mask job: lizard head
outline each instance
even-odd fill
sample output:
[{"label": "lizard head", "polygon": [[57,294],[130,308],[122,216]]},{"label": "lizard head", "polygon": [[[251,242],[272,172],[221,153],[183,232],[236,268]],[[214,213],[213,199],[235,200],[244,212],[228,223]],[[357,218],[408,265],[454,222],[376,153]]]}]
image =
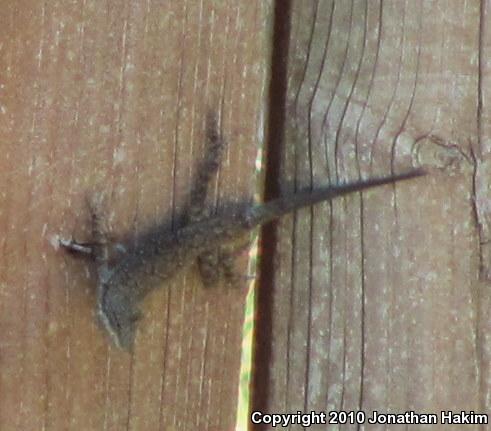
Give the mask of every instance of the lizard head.
[{"label": "lizard head", "polygon": [[113,287],[106,285],[104,291],[99,300],[97,306],[97,313],[99,320],[115,345],[119,348],[128,351],[132,348],[134,341],[136,329],[136,322],[140,319],[141,314],[135,303],[129,295]]}]

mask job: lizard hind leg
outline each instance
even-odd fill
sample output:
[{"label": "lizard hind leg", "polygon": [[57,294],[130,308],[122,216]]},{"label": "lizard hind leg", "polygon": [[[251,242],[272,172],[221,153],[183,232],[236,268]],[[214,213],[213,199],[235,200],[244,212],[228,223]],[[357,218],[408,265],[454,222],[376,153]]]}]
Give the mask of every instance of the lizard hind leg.
[{"label": "lizard hind leg", "polygon": [[246,241],[246,242],[232,246],[224,246],[221,251],[220,259],[223,270],[224,277],[228,286],[236,288],[242,288],[247,281],[255,278],[255,275],[244,274],[242,271],[243,266],[238,261],[244,256],[244,252],[248,250],[250,246],[250,240]]},{"label": "lizard hind leg", "polygon": [[226,143],[219,131],[216,115],[210,112],[207,116],[206,133],[206,139],[205,154],[204,158],[197,168],[197,173],[191,193],[185,219],[186,224],[198,222],[202,220],[207,216],[206,205],[206,199],[209,186],[214,176],[218,171]]},{"label": "lizard hind leg", "polygon": [[198,258],[198,265],[199,271],[201,278],[203,284],[205,288],[216,286],[219,282],[222,277],[222,266],[220,265],[219,252],[217,249],[215,249],[202,253]]},{"label": "lizard hind leg", "polygon": [[250,276],[244,275],[241,271],[237,269],[237,257],[250,246],[248,241],[247,243],[238,245],[224,245],[218,248],[202,253],[198,258],[198,266],[203,284],[206,287],[216,286],[223,279],[229,287],[241,287],[246,279],[250,279]]}]

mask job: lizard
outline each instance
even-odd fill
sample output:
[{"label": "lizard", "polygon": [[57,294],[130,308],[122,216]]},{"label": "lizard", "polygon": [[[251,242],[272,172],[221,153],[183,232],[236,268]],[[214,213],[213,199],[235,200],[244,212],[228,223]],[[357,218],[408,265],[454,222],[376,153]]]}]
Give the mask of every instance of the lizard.
[{"label": "lizard", "polygon": [[170,231],[166,223],[160,224],[143,233],[132,250],[125,252],[111,264],[111,248],[106,221],[101,211],[101,196],[94,196],[89,203],[92,216],[92,243],[79,243],[73,240],[60,239],[60,245],[71,252],[87,256],[94,263],[97,276],[96,297],[96,312],[98,319],[115,345],[121,349],[129,351],[133,345],[138,321],[142,315],[139,307],[142,300],[151,290],[161,287],[180,271],[198,262],[204,286],[215,285],[223,274],[232,280],[234,276],[232,265],[234,253],[248,245],[251,231],[298,209],[356,192],[422,176],[426,173],[420,169],[414,169],[400,174],[323,187],[316,190],[304,190],[289,196],[280,197],[261,204],[246,206],[233,215],[208,215],[204,209],[208,185],[219,168],[225,142],[218,130],[215,116],[209,115],[207,123],[207,154],[199,168],[183,227]]}]

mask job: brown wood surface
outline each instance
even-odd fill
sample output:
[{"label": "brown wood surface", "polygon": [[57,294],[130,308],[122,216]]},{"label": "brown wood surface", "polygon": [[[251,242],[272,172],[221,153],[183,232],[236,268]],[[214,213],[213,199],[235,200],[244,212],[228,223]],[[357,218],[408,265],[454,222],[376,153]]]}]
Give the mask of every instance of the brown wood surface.
[{"label": "brown wood surface", "polygon": [[[284,218],[273,233],[266,231],[265,250],[269,264],[276,266],[272,274],[263,276],[263,290],[259,291],[259,321],[253,408],[269,412],[326,411],[335,410],[396,413],[410,411],[436,413],[445,410],[490,413],[490,270],[490,193],[489,50],[489,10],[486,2],[434,1],[368,1],[292,0],[277,4],[274,66],[280,71],[271,93],[277,98],[279,111],[271,116],[272,144],[282,154],[277,166],[281,193],[291,193],[296,189],[396,173],[416,167],[426,167],[429,176],[406,183],[356,194]],[[390,426],[331,425],[314,429],[394,429]],[[465,430],[489,428],[465,425]],[[441,424],[430,429],[449,429]]]},{"label": "brown wood surface", "polygon": [[269,65],[270,1],[95,1],[45,2],[27,1],[1,2],[0,15],[0,430],[231,430],[235,426],[245,291],[203,290],[194,271],[180,276],[167,289],[156,292],[143,304],[146,315],[140,326],[133,355],[111,348],[94,319],[92,285],[85,262],[71,258],[57,248],[57,238],[74,236],[80,240],[88,239],[90,223],[86,199],[93,192],[105,192],[107,211],[114,235],[132,237],[146,227],[165,220],[175,227],[188,195],[197,162],[203,154],[205,117],[208,109],[219,112],[221,128],[230,143],[209,204],[220,209],[223,202],[249,199],[254,191],[254,163],[262,137]]}]

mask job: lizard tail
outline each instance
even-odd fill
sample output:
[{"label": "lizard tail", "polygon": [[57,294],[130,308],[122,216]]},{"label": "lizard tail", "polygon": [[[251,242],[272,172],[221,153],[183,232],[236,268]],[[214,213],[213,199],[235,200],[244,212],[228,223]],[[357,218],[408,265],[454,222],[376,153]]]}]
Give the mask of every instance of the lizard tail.
[{"label": "lizard tail", "polygon": [[269,222],[287,213],[306,206],[310,206],[323,201],[326,201],[355,192],[359,192],[371,188],[395,183],[400,181],[407,180],[425,175],[425,171],[421,169],[411,171],[397,175],[372,179],[344,184],[331,186],[312,191],[301,191],[291,196],[287,197],[278,198],[254,207],[247,213],[245,222],[248,228]]}]

